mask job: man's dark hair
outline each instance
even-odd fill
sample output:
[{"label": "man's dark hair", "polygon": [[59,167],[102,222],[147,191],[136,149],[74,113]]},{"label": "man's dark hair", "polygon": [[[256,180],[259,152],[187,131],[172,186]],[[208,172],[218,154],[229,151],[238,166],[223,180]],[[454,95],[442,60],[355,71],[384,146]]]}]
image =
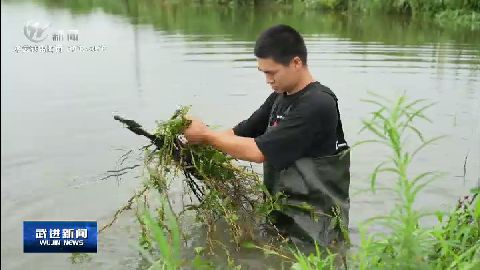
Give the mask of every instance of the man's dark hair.
[{"label": "man's dark hair", "polygon": [[298,32],[293,28],[287,25],[276,25],[266,30],[260,35],[255,44],[254,53],[257,58],[271,58],[276,62],[287,66],[296,55],[301,59],[305,66],[307,63],[307,50],[303,39],[299,32]]}]

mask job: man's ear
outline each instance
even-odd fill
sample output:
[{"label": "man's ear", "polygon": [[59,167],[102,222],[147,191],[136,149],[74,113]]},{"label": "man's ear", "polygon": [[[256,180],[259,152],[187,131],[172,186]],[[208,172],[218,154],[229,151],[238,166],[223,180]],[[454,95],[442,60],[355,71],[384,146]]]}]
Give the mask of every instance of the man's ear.
[{"label": "man's ear", "polygon": [[299,69],[303,67],[303,65],[304,65],[302,60],[297,56],[295,56],[292,60],[293,67],[296,69]]}]

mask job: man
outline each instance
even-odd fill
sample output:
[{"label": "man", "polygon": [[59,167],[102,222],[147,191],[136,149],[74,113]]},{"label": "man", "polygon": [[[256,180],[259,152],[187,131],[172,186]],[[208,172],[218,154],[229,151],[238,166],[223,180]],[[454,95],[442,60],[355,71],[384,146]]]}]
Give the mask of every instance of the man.
[{"label": "man", "polygon": [[[285,25],[278,25],[265,30],[256,41],[254,53],[257,58],[258,70],[265,74],[267,82],[274,91],[259,108],[248,119],[243,121],[232,129],[221,132],[209,130],[207,126],[199,120],[193,119],[191,125],[185,130],[185,136],[189,143],[210,145],[237,159],[264,164],[264,183],[271,195],[281,191],[286,197],[288,205],[283,211],[271,213],[274,223],[282,233],[286,234],[291,238],[318,243],[324,247],[342,238],[341,228],[348,228],[350,167],[348,148],[343,135],[336,97],[330,89],[315,81],[307,66],[307,51],[302,36],[292,27]],[[313,205],[314,213],[301,209]]]}]

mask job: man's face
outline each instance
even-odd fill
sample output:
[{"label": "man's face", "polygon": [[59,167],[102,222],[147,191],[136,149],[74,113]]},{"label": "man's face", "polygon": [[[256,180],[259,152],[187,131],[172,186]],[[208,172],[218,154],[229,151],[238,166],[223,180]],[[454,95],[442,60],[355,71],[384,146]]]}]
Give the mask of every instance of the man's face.
[{"label": "man's face", "polygon": [[278,93],[282,93],[293,90],[298,80],[299,76],[299,67],[301,66],[301,59],[300,62],[300,66],[298,64],[299,59],[296,56],[289,64],[288,66],[283,65],[274,61],[273,59],[269,58],[257,58],[258,70],[264,73],[266,77],[266,82],[271,86],[274,91]]}]

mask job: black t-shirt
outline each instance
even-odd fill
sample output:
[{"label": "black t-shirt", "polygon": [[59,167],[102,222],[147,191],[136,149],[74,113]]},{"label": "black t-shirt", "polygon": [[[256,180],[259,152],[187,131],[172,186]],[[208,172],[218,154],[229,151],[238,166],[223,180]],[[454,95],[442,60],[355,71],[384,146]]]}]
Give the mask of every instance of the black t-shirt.
[{"label": "black t-shirt", "polygon": [[[332,96],[324,91],[331,92],[328,88],[317,82],[312,82],[302,90],[292,95],[272,93],[260,108],[255,111],[248,119],[241,122],[233,128],[234,135],[255,138],[256,144],[265,157],[266,161],[275,168],[280,170],[289,167],[298,159],[304,157],[317,157],[331,155],[336,152],[338,113],[337,115],[336,102]],[[271,127],[267,133],[267,126]]]}]

